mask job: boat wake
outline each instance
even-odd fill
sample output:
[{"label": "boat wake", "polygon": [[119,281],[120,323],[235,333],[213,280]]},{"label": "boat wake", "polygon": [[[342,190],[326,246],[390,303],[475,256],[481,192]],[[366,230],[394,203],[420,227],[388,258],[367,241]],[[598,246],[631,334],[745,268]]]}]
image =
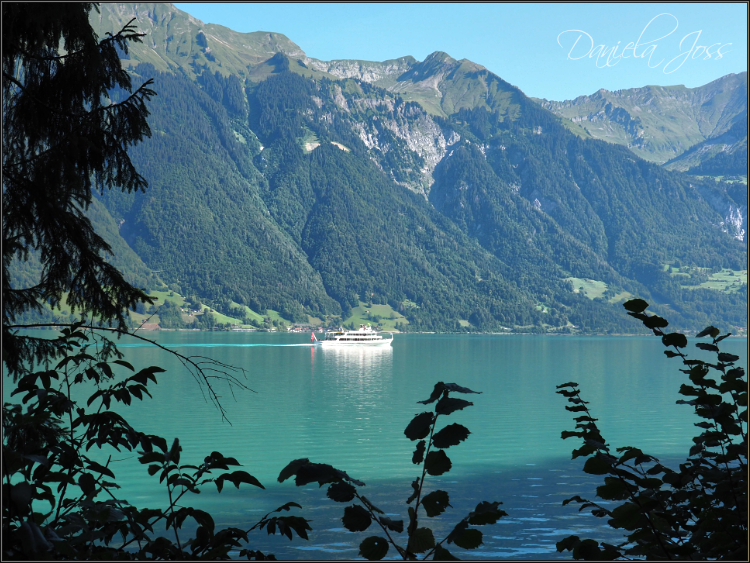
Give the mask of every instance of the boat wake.
[{"label": "boat wake", "polygon": [[[278,344],[250,343],[246,344],[228,343],[178,343],[174,344],[159,344],[166,348],[186,348],[190,347],[205,348],[229,348],[252,347],[310,347],[315,345],[310,343],[288,344]],[[126,348],[147,347],[151,344],[141,343],[135,343],[133,344],[118,344],[118,348]]]}]

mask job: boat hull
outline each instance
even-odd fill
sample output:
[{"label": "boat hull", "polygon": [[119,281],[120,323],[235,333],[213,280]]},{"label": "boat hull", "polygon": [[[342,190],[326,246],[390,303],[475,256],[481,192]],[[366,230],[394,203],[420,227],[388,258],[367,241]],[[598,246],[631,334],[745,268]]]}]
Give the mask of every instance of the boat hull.
[{"label": "boat hull", "polygon": [[364,342],[360,341],[356,342],[345,342],[333,340],[328,340],[318,341],[317,344],[322,347],[327,348],[331,347],[340,348],[379,347],[377,348],[391,346],[393,338],[376,341]]}]

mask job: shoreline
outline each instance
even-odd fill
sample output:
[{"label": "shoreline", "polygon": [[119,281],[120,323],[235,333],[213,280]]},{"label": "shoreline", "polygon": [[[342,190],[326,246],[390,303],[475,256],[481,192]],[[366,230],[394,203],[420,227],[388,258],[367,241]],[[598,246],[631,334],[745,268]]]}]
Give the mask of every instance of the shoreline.
[{"label": "shoreline", "polygon": [[[588,332],[571,333],[571,334],[552,332],[536,333],[538,332],[471,332],[411,331],[407,332],[391,331],[378,331],[403,335],[416,334],[423,335],[427,334],[481,336],[483,335],[500,336],[513,336],[517,335],[532,336],[580,337],[602,336],[621,337],[630,337],[655,336],[651,333],[610,333]],[[170,328],[164,329],[160,328],[158,329],[140,329],[139,332],[221,332],[244,333],[287,334],[291,334],[287,331],[274,331],[259,329],[221,330],[193,329],[174,329]],[[748,338],[747,334],[738,334],[732,333],[726,338]],[[694,337],[697,331],[685,331],[681,333],[688,337]],[[325,332],[321,329],[311,331],[313,332]],[[306,331],[300,334],[306,334]]]}]

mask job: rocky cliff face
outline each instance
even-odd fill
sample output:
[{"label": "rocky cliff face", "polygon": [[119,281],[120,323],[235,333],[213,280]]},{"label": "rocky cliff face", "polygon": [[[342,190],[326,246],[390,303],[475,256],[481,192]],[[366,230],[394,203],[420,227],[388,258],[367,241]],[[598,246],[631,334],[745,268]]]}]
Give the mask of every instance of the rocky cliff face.
[{"label": "rocky cliff face", "polygon": [[411,56],[382,62],[346,60],[322,61],[303,56],[303,62],[309,67],[319,71],[327,73],[339,79],[352,78],[380,86],[384,86],[393,82],[400,76],[409,70],[417,61]]},{"label": "rocky cliff face", "polygon": [[740,204],[733,200],[724,190],[704,185],[696,187],[700,194],[709,205],[719,213],[724,219],[719,224],[722,231],[729,234],[736,239],[743,242],[746,240],[747,218],[747,205]]},{"label": "rocky cliff face", "polygon": [[[427,112],[417,103],[407,102],[399,95],[380,88],[367,87],[365,82],[358,80],[361,68],[358,63],[349,67],[338,67],[319,64],[316,68],[321,72],[334,71],[356,76],[326,85],[319,85],[311,97],[313,103],[320,111],[315,118],[310,108],[305,114],[322,124],[329,124],[336,120],[348,128],[367,150],[369,158],[396,183],[427,198],[433,182],[432,173],[449,148],[462,138],[450,127],[443,128],[432,115]],[[306,151],[315,150],[321,143],[306,145]]]},{"label": "rocky cliff face", "polygon": [[436,166],[444,157],[449,147],[460,140],[460,135],[451,130],[444,132],[431,116],[415,105],[400,105],[395,108],[392,99],[378,100],[369,98],[355,101],[359,108],[382,110],[379,115],[370,120],[352,121],[351,126],[368,149],[376,162],[383,160],[392,148],[391,140],[394,136],[405,144],[405,148],[415,154],[419,160],[418,169],[405,169],[407,176],[400,178],[392,177],[397,183],[427,197],[434,181],[432,175]]}]

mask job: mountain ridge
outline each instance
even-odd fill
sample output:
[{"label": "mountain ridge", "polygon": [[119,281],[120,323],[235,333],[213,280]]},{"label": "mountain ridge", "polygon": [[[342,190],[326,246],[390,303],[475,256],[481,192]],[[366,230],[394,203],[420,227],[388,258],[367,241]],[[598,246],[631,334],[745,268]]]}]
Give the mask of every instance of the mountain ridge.
[{"label": "mountain ridge", "polygon": [[[124,238],[149,267],[162,270],[163,279],[215,303],[233,301],[260,311],[273,308],[292,320],[316,316],[344,316],[361,302],[387,303],[405,315],[416,330],[498,329],[620,331],[628,322],[617,303],[629,295],[642,295],[686,327],[704,323],[721,306],[734,324],[743,319],[741,295],[690,288],[663,268],[676,260],[692,268],[743,268],[745,246],[728,232],[724,219],[700,193],[709,190],[732,201],[727,186],[670,172],[641,160],[626,149],[571,134],[565,122],[483,67],[436,51],[420,63],[410,56],[379,63],[348,61],[315,62],[284,35],[264,33],[240,34],[201,23],[169,5],[103,6],[97,31],[136,16],[148,21],[146,43],[133,46],[125,62],[140,79],[154,78],[159,95],[152,101],[152,138],[133,149],[133,161],[152,187],[145,196],[108,192],[101,200],[118,223]],[[603,294],[585,294],[569,280],[592,279]]]},{"label": "mountain ridge", "polygon": [[[408,55],[385,61],[343,60],[323,61],[307,56],[301,48],[282,34],[267,32],[239,33],[217,24],[206,24],[170,5],[160,4],[115,5],[116,9],[105,9],[98,19],[98,31],[105,21],[112,26],[124,25],[132,15],[150,36],[165,24],[170,41],[159,32],[152,38],[150,48],[160,57],[146,56],[147,46],[134,45],[140,61],[153,63],[158,70],[174,71],[179,68],[193,78],[200,67],[253,80],[264,80],[271,72],[258,70],[280,52],[292,61],[291,71],[317,78],[343,79],[352,78],[384,88],[408,101],[417,101],[432,115],[447,117],[465,107],[514,108],[520,89],[508,84],[481,65],[465,59],[457,60],[440,51],[432,52],[421,62]],[[642,158],[672,167],[681,154],[698,144],[723,134],[735,123],[746,119],[747,76],[744,72],[725,76],[699,87],[650,85],[611,92],[603,89],[591,94],[560,102],[530,98],[564,119],[563,123],[579,136],[597,138],[625,146]],[[213,60],[218,52],[221,61]]]},{"label": "mountain ridge", "polygon": [[574,99],[559,102],[542,99],[535,99],[544,108],[579,125],[578,133],[582,136],[581,129],[589,136],[626,146],[642,158],[661,164],[675,160],[681,154],[695,145],[725,133],[735,124],[747,121],[747,72],[724,76],[700,87],[690,88],[681,85],[673,86],[648,86],[612,91],[601,89],[590,95],[583,95]]}]

